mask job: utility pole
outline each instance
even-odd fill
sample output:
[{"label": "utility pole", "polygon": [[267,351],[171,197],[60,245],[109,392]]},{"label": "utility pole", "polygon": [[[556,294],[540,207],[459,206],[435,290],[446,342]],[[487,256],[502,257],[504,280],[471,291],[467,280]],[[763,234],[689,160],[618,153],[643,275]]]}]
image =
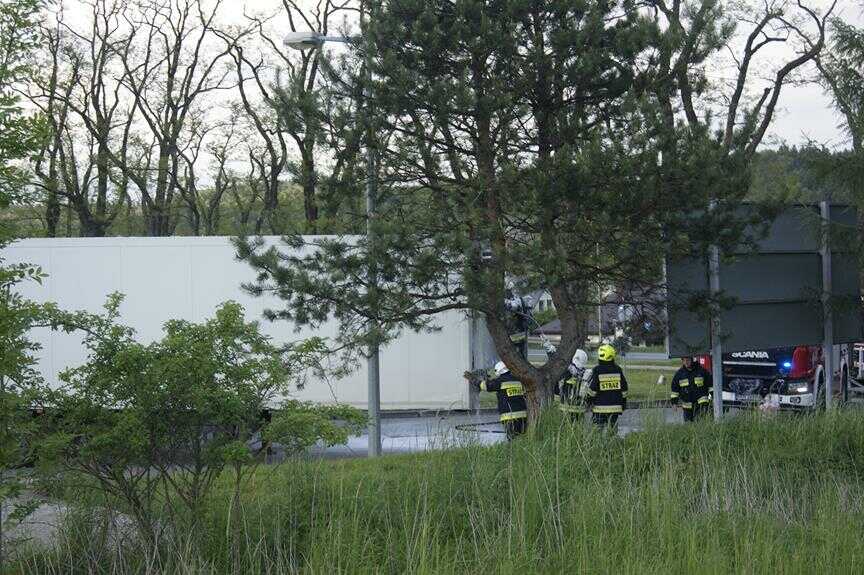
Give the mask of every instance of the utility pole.
[{"label": "utility pole", "polygon": [[[377,159],[376,140],[374,130],[372,102],[372,43],[368,28],[368,3],[363,2],[361,13],[361,30],[365,43],[365,73],[364,77],[365,113],[367,148],[367,174],[366,197],[367,232],[367,252],[374,252],[376,233],[375,227],[377,214]],[[369,263],[369,294],[373,319],[372,336],[369,347],[367,365],[368,405],[369,422],[368,427],[368,457],[379,457],[382,451],[380,413],[380,347],[378,341],[378,277],[376,264],[371,257]]]},{"label": "utility pole", "polygon": [[[381,371],[380,367],[381,351],[378,341],[378,267],[370,257],[369,264],[369,298],[372,303],[372,314],[375,322],[372,340],[369,344],[369,355],[367,361],[367,381],[369,389],[369,457],[381,456]],[[371,251],[375,241],[375,223],[378,195],[378,163],[375,151],[374,130],[371,111],[372,103],[369,85],[372,80],[372,72],[369,66],[371,56],[367,55],[366,74],[366,107],[367,136],[366,165],[367,174],[366,181],[366,240],[367,250]]]},{"label": "utility pole", "polygon": [[[377,195],[378,187],[376,138],[373,119],[372,96],[372,40],[368,30],[369,2],[364,0],[361,4],[360,19],[361,35],[366,50],[363,77],[364,110],[365,134],[367,147],[366,166],[367,170],[366,193],[367,241],[367,253],[373,253],[376,240]],[[370,301],[370,317],[369,340],[367,352],[368,420],[368,457],[378,457],[382,453],[380,418],[380,355],[378,313],[378,305],[379,279],[375,262],[370,257],[368,269],[368,294]],[[286,34],[282,44],[297,49],[318,49],[326,42],[350,43],[361,38],[338,36],[326,36],[311,32],[294,32]]]},{"label": "utility pole", "polygon": [[833,326],[833,315],[831,307],[831,295],[833,291],[832,280],[832,256],[830,242],[830,203],[824,199],[820,204],[820,216],[822,275],[823,349],[823,360],[825,399],[825,409],[831,409],[833,402],[833,385],[834,363],[833,351],[834,347]]},{"label": "utility pole", "polygon": [[[723,402],[722,398],[723,382],[722,357],[723,353],[720,332],[720,311],[715,299],[711,313],[710,330],[713,386],[713,407],[715,420],[721,419],[723,414]],[[711,245],[709,256],[709,283],[712,300],[720,294],[720,257],[718,245]]]},{"label": "utility pole", "polygon": [[[710,322],[710,331],[713,389],[713,408],[715,421],[719,421],[723,415],[723,350],[721,338],[720,309],[717,299],[721,291],[720,280],[720,250],[718,244],[714,243],[709,248],[709,260],[708,264],[709,280],[709,287],[712,303]],[[712,200],[709,206],[709,211],[714,211],[716,207],[716,200]]]}]

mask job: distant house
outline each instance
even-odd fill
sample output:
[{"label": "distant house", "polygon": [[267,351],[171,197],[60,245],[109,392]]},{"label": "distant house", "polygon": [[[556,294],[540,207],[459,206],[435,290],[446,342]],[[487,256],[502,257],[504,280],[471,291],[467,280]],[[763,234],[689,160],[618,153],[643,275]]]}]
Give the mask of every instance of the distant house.
[{"label": "distant house", "polygon": [[[595,343],[599,342],[601,336],[604,338],[611,336],[615,336],[619,328],[618,313],[618,306],[615,304],[604,304],[600,309],[599,313],[588,318],[586,322],[586,333],[588,338],[588,342]],[[555,319],[536,329],[533,333],[539,337],[541,334],[554,343],[559,342],[561,335],[561,323],[559,319]],[[598,330],[598,318],[600,325],[601,330]]]},{"label": "distant house", "polygon": [[[598,343],[602,339],[626,335],[632,338],[634,343],[662,344],[665,337],[665,319],[663,302],[660,294],[655,291],[647,291],[642,289],[621,287],[610,291],[605,295],[603,305],[595,309],[586,320],[585,331],[589,343]],[[559,320],[555,319],[532,331],[536,339],[541,335],[555,343],[561,340],[561,325]],[[555,308],[550,293],[545,290],[536,290],[529,294],[534,303],[533,312],[538,313]]]},{"label": "distant house", "polygon": [[536,290],[528,295],[534,303],[532,311],[533,313],[543,312],[554,308],[555,306],[550,293],[545,290]]}]

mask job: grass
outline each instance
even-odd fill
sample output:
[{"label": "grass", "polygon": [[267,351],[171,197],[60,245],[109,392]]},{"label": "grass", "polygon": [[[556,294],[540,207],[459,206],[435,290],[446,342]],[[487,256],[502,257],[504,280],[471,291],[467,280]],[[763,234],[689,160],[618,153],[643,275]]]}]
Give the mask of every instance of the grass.
[{"label": "grass", "polygon": [[[673,369],[665,370],[652,370],[629,368],[624,367],[625,375],[628,381],[629,389],[628,399],[634,401],[650,401],[668,399],[670,384],[672,377],[675,373]],[[665,377],[665,382],[662,386],[657,384],[658,379],[661,374]]]},{"label": "grass", "polygon": [[633,359],[623,358],[625,359],[619,363],[624,366],[629,365],[642,366],[674,367],[676,369],[682,365],[680,359],[669,359],[651,360]]},{"label": "grass", "polygon": [[864,540],[860,529],[864,516],[864,415],[855,411],[825,415],[761,418],[749,413],[723,423],[657,427],[619,439],[565,425],[553,413],[527,437],[513,443],[489,447],[476,446],[375,460],[299,461],[260,471],[244,495],[241,516],[230,517],[228,485],[213,497],[194,529],[179,534],[177,544],[168,546],[159,561],[151,561],[130,543],[107,544],[95,517],[85,514],[68,524],[56,551],[33,553],[14,566],[12,573],[531,573],[853,573],[864,569]]},{"label": "grass", "polygon": [[665,345],[649,345],[645,346],[635,346],[631,348],[631,352],[648,353],[666,353],[667,349]]}]

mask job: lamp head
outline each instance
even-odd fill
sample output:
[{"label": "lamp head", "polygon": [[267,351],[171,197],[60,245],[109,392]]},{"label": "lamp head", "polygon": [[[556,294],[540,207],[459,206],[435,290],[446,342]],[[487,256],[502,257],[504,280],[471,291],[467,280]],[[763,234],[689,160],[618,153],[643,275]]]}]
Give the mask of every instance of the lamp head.
[{"label": "lamp head", "polygon": [[310,32],[291,32],[286,34],[283,39],[283,45],[296,49],[305,49],[316,48],[323,44],[323,38],[317,33],[309,31]]}]

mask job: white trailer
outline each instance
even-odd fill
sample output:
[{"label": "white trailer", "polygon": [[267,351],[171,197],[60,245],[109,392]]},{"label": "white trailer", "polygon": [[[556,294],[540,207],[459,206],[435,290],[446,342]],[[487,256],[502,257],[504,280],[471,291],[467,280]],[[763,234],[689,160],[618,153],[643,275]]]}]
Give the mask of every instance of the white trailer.
[{"label": "white trailer", "polygon": [[[161,335],[163,323],[172,318],[199,322],[212,316],[217,305],[231,299],[244,306],[248,320],[261,320],[262,330],[279,342],[291,342],[311,336],[333,337],[338,327],[334,320],[317,330],[301,329],[285,322],[270,322],[261,317],[265,308],[278,308],[281,302],[271,297],[252,298],[241,289],[241,284],[255,279],[248,264],[237,261],[229,237],[169,237],[165,238],[85,238],[20,240],[2,251],[8,263],[25,262],[39,266],[48,276],[41,285],[31,282],[21,288],[23,294],[38,302],[56,302],[62,309],[100,312],[108,294],[118,291],[126,295],[121,308],[121,322],[134,328],[142,342],[154,341]],[[381,351],[381,406],[387,410],[469,409],[469,389],[461,374],[484,363],[488,358],[473,360],[490,354],[477,326],[462,312],[447,312],[436,320],[441,330],[433,333],[405,333]],[[39,369],[49,383],[58,385],[58,373],[68,367],[80,365],[87,358],[79,336],[39,329],[31,335],[43,346],[39,359]],[[366,408],[367,390],[365,366],[362,361],[359,370],[338,381],[309,381],[304,389],[294,395],[299,399],[326,403],[339,402]]]}]

